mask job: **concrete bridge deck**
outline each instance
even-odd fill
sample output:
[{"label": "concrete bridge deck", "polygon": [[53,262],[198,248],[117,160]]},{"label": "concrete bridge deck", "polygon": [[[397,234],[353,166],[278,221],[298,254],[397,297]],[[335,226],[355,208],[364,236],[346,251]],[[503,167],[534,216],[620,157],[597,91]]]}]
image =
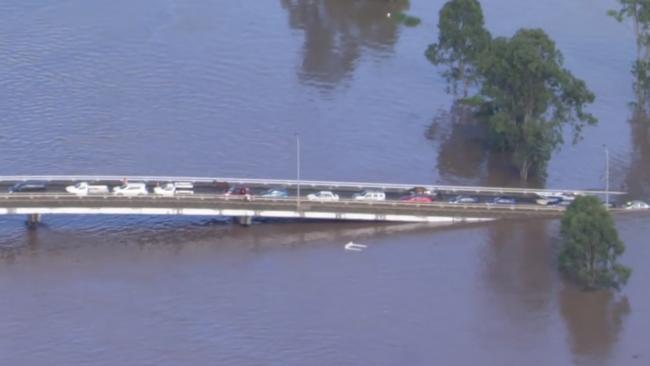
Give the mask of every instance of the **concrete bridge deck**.
[{"label": "concrete bridge deck", "polygon": [[[32,221],[37,221],[42,214],[103,214],[228,216],[242,218],[242,223],[250,223],[250,219],[254,217],[337,220],[413,222],[450,223],[461,222],[476,222],[504,218],[545,217],[560,217],[564,211],[564,206],[543,206],[532,203],[540,192],[568,192],[599,195],[607,192],[581,190],[549,190],[491,187],[471,187],[404,184],[308,181],[244,179],[238,178],[150,177],[126,177],[129,182],[143,182],[152,187],[159,183],[172,182],[192,182],[195,186],[195,194],[164,196],[153,194],[129,197],[117,196],[110,193],[78,196],[65,192],[65,186],[84,181],[95,184],[119,185],[124,177],[118,176],[13,176],[0,178],[0,190],[8,189],[14,183],[24,181],[48,181],[47,191],[35,193],[0,193],[0,215],[29,215]],[[478,194],[486,200],[497,195],[521,196],[520,203],[512,205],[500,205],[487,203],[463,204],[451,204],[443,200],[430,203],[407,202],[398,199],[413,187],[424,187],[447,195],[460,194]],[[366,189],[381,189],[387,193],[387,201],[361,201],[351,199],[352,193]],[[309,201],[302,195],[319,190],[333,190],[342,197],[339,201],[329,202]],[[271,188],[286,188],[291,195],[287,198],[261,198],[254,193]],[[253,194],[248,196],[224,195],[225,187],[241,185],[252,188]],[[296,195],[300,185],[301,197]],[[623,192],[608,192],[610,194],[618,194]]]}]

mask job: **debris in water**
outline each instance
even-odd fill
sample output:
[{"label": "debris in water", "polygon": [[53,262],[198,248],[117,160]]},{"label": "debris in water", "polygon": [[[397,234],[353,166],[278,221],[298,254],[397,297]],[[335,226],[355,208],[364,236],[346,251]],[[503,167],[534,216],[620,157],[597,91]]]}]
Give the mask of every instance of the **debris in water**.
[{"label": "debris in water", "polygon": [[351,241],[344,246],[345,250],[352,251],[362,251],[362,250],[367,248],[367,245],[355,243]]}]

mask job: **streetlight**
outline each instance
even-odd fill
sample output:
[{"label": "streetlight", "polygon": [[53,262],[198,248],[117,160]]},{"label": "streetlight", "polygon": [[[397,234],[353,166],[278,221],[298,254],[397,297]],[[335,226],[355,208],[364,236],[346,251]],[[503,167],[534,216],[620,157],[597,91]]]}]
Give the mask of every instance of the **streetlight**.
[{"label": "streetlight", "polygon": [[605,176],[606,184],[606,197],[605,205],[608,209],[609,207],[609,174],[610,176],[609,169],[609,153],[607,145],[603,145],[605,151],[606,167],[606,178]]},{"label": "streetlight", "polygon": [[297,186],[296,205],[298,212],[300,209],[300,194],[301,196],[300,189],[300,137],[298,133],[295,133],[296,147],[296,176]]}]

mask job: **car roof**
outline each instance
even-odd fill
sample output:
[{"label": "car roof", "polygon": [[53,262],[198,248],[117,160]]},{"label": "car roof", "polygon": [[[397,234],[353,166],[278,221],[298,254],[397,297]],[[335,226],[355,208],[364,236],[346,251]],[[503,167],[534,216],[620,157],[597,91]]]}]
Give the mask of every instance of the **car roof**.
[{"label": "car roof", "polygon": [[48,183],[45,181],[25,181],[21,182],[17,182],[14,186],[19,186],[36,185],[45,185]]},{"label": "car roof", "polygon": [[630,205],[637,204],[647,204],[646,202],[639,200],[632,200],[634,201],[630,201],[626,204]]}]

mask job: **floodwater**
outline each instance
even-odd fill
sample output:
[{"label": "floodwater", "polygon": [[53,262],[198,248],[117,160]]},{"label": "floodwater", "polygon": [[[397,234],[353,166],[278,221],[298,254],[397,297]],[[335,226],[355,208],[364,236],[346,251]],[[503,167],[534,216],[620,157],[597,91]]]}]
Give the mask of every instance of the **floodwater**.
[{"label": "floodwater", "polygon": [[[582,293],[558,276],[553,258],[558,232],[558,221],[520,221],[451,228],[355,223],[263,223],[244,228],[205,218],[45,216],[45,225],[34,231],[25,230],[22,216],[0,219],[0,365],[82,364],[381,365],[481,364],[494,365],[647,365],[650,361],[647,343],[650,321],[648,217],[628,216],[616,219],[628,249],[621,261],[634,268],[631,280],[621,293]],[[255,1],[101,0],[37,1],[4,0],[0,5],[0,174],[146,174],[291,178],[295,176],[294,133],[301,134],[303,179],[511,185],[519,184],[500,156],[488,155],[477,142],[471,127],[447,121],[452,102],[437,71],[423,58],[423,51],[436,37],[437,12],[444,1],[300,0]],[[568,145],[554,155],[547,178],[531,184],[567,188],[604,188],[605,144],[611,153],[612,188],[630,191],[635,198],[650,199],[650,141],[647,127],[631,122],[632,80],[629,70],[635,52],[631,29],[604,16],[615,0],[487,1],[483,1],[488,27],[494,35],[511,35],[521,26],[545,28],[563,52],[566,66],[586,81],[599,98],[590,110],[601,119],[599,126],[586,130],[581,144]],[[384,14],[404,9],[423,18],[420,27],[399,28]],[[362,253],[344,252],[343,244],[351,240],[369,245]]]}]

